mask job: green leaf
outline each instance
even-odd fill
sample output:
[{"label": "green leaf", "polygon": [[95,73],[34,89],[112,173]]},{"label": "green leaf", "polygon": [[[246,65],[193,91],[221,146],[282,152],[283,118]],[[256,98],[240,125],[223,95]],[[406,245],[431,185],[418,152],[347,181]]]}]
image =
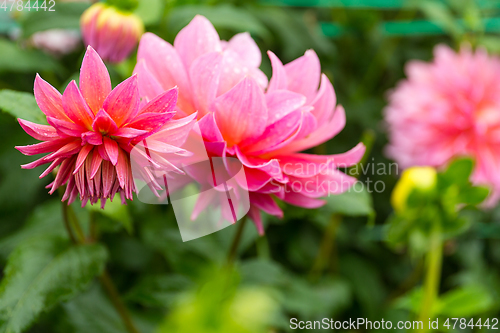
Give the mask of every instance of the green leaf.
[{"label": "green leaf", "polygon": [[10,255],[4,272],[5,276],[0,285],[0,328],[1,332],[17,333],[26,329],[37,319],[40,314],[62,301],[68,300],[84,289],[91,282],[94,277],[102,272],[108,254],[102,245],[94,244],[71,246],[65,238],[50,236],[30,240],[22,244]]},{"label": "green leaf", "polygon": [[6,256],[20,244],[31,238],[38,237],[41,235],[57,235],[62,236],[67,235],[63,225],[61,210],[61,202],[56,199],[43,204],[37,207],[27,220],[20,230],[0,240],[0,255]]},{"label": "green leaf", "polygon": [[128,233],[132,233],[133,227],[132,220],[128,211],[127,206],[121,204],[119,199],[112,201],[108,201],[104,209],[101,209],[100,203],[93,205],[87,205],[86,208],[90,211],[97,212],[104,215],[108,217],[114,221],[119,223],[126,229]]},{"label": "green leaf", "polygon": [[469,158],[463,158],[452,161],[446,170],[442,175],[446,181],[450,184],[456,184],[460,186],[468,185],[470,176],[472,173],[474,166],[474,161]]},{"label": "green leaf", "polygon": [[0,73],[5,72],[16,72],[31,73],[39,71],[50,71],[57,72],[61,70],[61,66],[56,61],[46,54],[38,50],[23,49],[14,43],[0,38]]},{"label": "green leaf", "polygon": [[33,94],[28,93],[9,90],[0,90],[0,109],[10,114],[16,118],[20,118],[26,120],[40,124],[47,124],[46,118],[36,103],[35,99]]},{"label": "green leaf", "polygon": [[[83,333],[87,333],[91,332],[100,333],[123,333],[128,332],[122,320],[104,292],[100,287],[98,283],[94,283],[87,291],[77,296],[72,300],[61,304],[66,316],[66,321],[70,324],[73,329],[64,332]],[[132,320],[140,332],[154,332],[160,318],[152,325],[147,321],[131,312]]]},{"label": "green leaf", "polygon": [[152,25],[156,24],[161,20],[164,6],[164,2],[160,0],[141,0],[137,8],[134,13],[139,16],[145,25]]},{"label": "green leaf", "polygon": [[176,274],[170,274],[166,275],[152,275],[146,276],[140,280],[138,284],[133,287],[131,291],[127,293],[126,298],[129,301],[133,301],[148,307],[169,307],[177,300],[177,296],[182,292],[193,286],[192,285],[192,281],[188,278],[182,275]]},{"label": "green leaf", "polygon": [[197,14],[207,17],[217,29],[226,29],[235,32],[242,32],[247,31],[265,40],[270,38],[269,31],[251,14],[246,10],[231,5],[225,4],[224,5],[214,6],[183,6],[177,7],[170,12],[169,19],[170,30],[177,32],[187,24]]},{"label": "green leaf", "polygon": [[471,205],[477,205],[484,201],[488,196],[490,192],[488,188],[484,187],[475,187],[471,186],[471,187],[467,189],[460,192],[458,200],[462,203],[468,204]]},{"label": "green leaf", "polygon": [[323,211],[330,213],[337,213],[349,216],[368,216],[374,214],[372,199],[370,194],[369,194],[364,186],[361,189],[357,184],[345,192],[338,195],[330,195],[327,199],[327,205],[320,209]]},{"label": "green leaf", "polygon": [[450,291],[441,296],[439,304],[439,314],[450,317],[472,317],[486,312],[492,308],[495,304],[492,293],[482,286],[476,285],[471,285]]},{"label": "green leaf", "polygon": [[417,3],[419,7],[430,20],[434,22],[441,27],[446,31],[452,35],[458,37],[463,31],[462,27],[458,24],[449,8],[445,4],[441,2],[435,1],[422,1]]},{"label": "green leaf", "polygon": [[21,19],[21,26],[23,30],[23,36],[28,37],[37,32],[52,29],[71,29],[80,30],[80,18],[83,12],[89,7],[89,3],[73,2],[66,3],[62,2],[58,2],[55,11],[45,11],[41,10],[37,11],[31,11]]}]

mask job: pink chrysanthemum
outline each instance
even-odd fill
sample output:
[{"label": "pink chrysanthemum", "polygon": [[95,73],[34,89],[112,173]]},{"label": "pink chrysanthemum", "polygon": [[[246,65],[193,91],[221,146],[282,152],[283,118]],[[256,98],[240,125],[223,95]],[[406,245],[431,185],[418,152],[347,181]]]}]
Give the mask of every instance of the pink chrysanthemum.
[{"label": "pink chrysanthemum", "polygon": [[109,74],[99,55],[89,46],[81,67],[79,88],[72,80],[62,95],[53,87],[37,75],[34,88],[35,97],[38,105],[47,118],[49,125],[39,125],[19,118],[19,123],[29,135],[44,142],[27,146],[15,147],[25,155],[49,154],[31,163],[21,166],[28,169],[50,163],[49,167],[41,174],[40,179],[59,167],[54,181],[47,186],[52,194],[58,187],[66,185],[63,201],[68,200],[68,205],[79,195],[83,206],[89,201],[94,205],[100,198],[103,208],[107,198],[112,199],[118,191],[124,204],[126,198],[131,200],[135,187],[131,172],[130,152],[135,144],[140,144],[146,137],[152,151],[179,153],[182,149],[171,146],[172,142],[182,144],[192,127],[195,115],[185,119],[171,120],[175,113],[174,109],[177,97],[177,89],[172,89],[162,93],[148,103],[140,101],[136,74],[121,83],[112,90]]},{"label": "pink chrysanthemum", "polygon": [[135,71],[138,75],[140,94],[147,99],[153,98],[166,89],[179,86],[179,102],[177,106],[180,113],[189,114],[197,110],[200,118],[199,123],[207,148],[212,156],[237,157],[245,167],[246,183],[239,184],[249,189],[251,205],[249,215],[256,224],[259,232],[263,232],[260,210],[279,217],[284,214],[272,198],[276,197],[296,206],[317,208],[326,202],[317,198],[346,191],[356,180],[336,170],[339,165],[345,167],[357,163],[365,151],[361,144],[345,154],[325,156],[297,153],[322,143],[334,137],[345,126],[345,114],[342,106],[336,106],[336,99],[333,87],[327,77],[321,74],[319,59],[313,50],[307,51],[304,56],[284,66],[274,54],[269,51],[274,73],[269,84],[267,78],[258,68],[261,62],[260,50],[248,33],[237,34],[229,42],[221,41],[211,22],[201,16],[197,16],[177,35],[173,46],[150,33],[145,34],[140,42],[138,53],[138,63]]},{"label": "pink chrysanthemum", "polygon": [[402,81],[389,96],[389,105],[385,111],[385,116],[389,131],[390,141],[387,151],[389,156],[397,161],[403,169],[412,166],[428,166],[441,167],[457,156],[471,155],[476,161],[476,167],[471,180],[480,184],[489,184],[494,190],[489,200],[490,205],[496,202],[500,195],[500,120],[500,60],[496,57],[489,56],[485,50],[480,49],[474,52],[465,46],[457,53],[446,46],[440,45],[435,48],[435,59],[431,64],[413,60],[407,65],[406,72],[408,79]]}]

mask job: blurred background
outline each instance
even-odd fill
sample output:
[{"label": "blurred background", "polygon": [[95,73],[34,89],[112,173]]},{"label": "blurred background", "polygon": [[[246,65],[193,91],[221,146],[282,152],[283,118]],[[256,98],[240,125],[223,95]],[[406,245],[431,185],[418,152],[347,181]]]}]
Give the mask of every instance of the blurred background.
[{"label": "blurred background", "polygon": [[[414,295],[424,276],[424,256],[411,250],[404,244],[394,245],[387,237],[388,220],[392,213],[389,197],[401,171],[384,154],[387,137],[382,118],[388,92],[404,77],[404,64],[411,59],[431,60],[434,45],[444,43],[457,50],[464,41],[474,47],[483,46],[492,54],[500,53],[500,0],[259,0],[209,1],[141,0],[135,12],[143,21],[147,29],[171,43],[178,32],[197,14],[207,16],[225,41],[238,32],[249,31],[263,52],[262,70],[270,77],[271,67],[265,51],[272,50],[285,64],[312,48],[318,53],[323,71],[333,83],[339,103],[346,107],[347,127],[330,142],[315,148],[313,152],[322,154],[344,152],[363,140],[370,149],[364,161],[387,169],[383,174],[369,172],[359,175],[361,183],[383,181],[384,190],[366,190],[330,197],[326,206],[312,211],[283,204],[284,220],[265,216],[266,234],[259,238],[253,225],[247,223],[238,252],[239,259],[230,273],[223,268],[236,228],[232,226],[213,234],[183,244],[171,207],[147,205],[135,200],[127,205],[111,204],[104,210],[79,207],[79,200],[72,208],[86,229],[90,218],[95,218],[107,253],[107,267],[140,332],[290,332],[290,317],[305,320],[364,318],[372,320],[413,320],[419,304]],[[0,8],[0,88],[32,93],[35,74],[39,74],[56,88],[63,89],[70,80],[77,78],[84,51],[79,28],[80,15],[92,4],[78,1],[55,1],[54,11],[12,10]],[[461,232],[445,241],[439,317],[498,318],[500,307],[500,207],[487,210],[467,210],[468,225]],[[37,179],[42,170],[22,170],[19,166],[32,161],[13,147],[36,142],[21,129],[12,114],[0,112],[0,266],[4,267],[14,250],[40,237],[65,237],[59,197],[47,195],[48,179]],[[94,281],[77,293],[65,299],[45,303],[40,315],[22,331],[31,332],[126,332],[125,326],[98,283]],[[133,55],[121,63],[108,66],[114,85],[131,75],[136,60]],[[7,320],[6,310],[11,302],[4,293],[0,303],[0,323]],[[485,332],[490,328],[467,328],[454,331]],[[18,290],[30,297],[41,291],[37,290]],[[30,265],[36,258],[24,257],[21,265]],[[0,109],[9,109],[5,102],[0,102]]]}]

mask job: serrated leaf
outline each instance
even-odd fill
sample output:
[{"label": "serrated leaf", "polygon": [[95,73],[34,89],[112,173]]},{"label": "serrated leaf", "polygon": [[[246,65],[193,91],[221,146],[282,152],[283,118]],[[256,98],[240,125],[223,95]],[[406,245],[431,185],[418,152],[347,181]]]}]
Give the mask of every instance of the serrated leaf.
[{"label": "serrated leaf", "polygon": [[46,54],[38,50],[24,49],[14,43],[0,38],[0,72],[14,72],[31,73],[39,71],[51,71],[55,72],[60,71],[61,67],[59,63]]},{"label": "serrated leaf", "polygon": [[490,192],[488,188],[484,187],[472,187],[471,185],[471,187],[460,192],[459,197],[459,201],[466,204],[473,205],[477,205],[484,201],[488,196]]},{"label": "serrated leaf", "polygon": [[33,94],[5,89],[6,90],[0,90],[0,108],[1,110],[10,114],[16,118],[20,118],[26,120],[40,124],[47,124],[46,118],[36,103],[35,99]]},{"label": "serrated leaf", "polygon": [[8,333],[19,333],[29,327],[38,317],[42,313],[62,301],[68,300],[86,288],[95,276],[102,272],[108,254],[102,245],[94,244],[71,246],[67,239],[55,236],[32,239],[22,244],[10,255],[4,272],[5,276],[0,285],[0,331]]}]

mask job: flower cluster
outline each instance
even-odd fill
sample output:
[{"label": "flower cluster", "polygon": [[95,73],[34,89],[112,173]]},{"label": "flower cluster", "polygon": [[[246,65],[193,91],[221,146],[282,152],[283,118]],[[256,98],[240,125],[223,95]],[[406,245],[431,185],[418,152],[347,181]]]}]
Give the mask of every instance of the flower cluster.
[{"label": "flower cluster", "polygon": [[[337,167],[347,167],[358,163],[364,153],[364,146],[360,144],[344,154],[324,156],[301,153],[334,137],[345,125],[345,110],[337,104],[333,85],[321,71],[319,59],[311,49],[303,56],[285,65],[269,51],[273,72],[270,82],[260,69],[261,51],[248,33],[241,33],[226,41],[222,41],[211,23],[203,16],[197,16],[177,35],[173,46],[151,33],[145,33],[140,42],[135,74],[112,90],[107,70],[96,52],[90,46],[82,65],[79,89],[73,80],[62,95],[38,76],[35,82],[35,95],[38,104],[47,117],[49,125],[38,125],[20,119],[21,126],[31,135],[44,142],[35,145],[17,148],[25,154],[51,153],[23,167],[32,168],[42,164],[51,163],[42,176],[59,167],[55,181],[50,186],[50,193],[63,184],[68,185],[63,199],[72,202],[79,193],[83,204],[113,197],[116,192],[122,193],[122,200],[131,199],[136,188],[133,181],[130,154],[134,146],[144,146],[144,158],[158,167],[178,171],[163,153],[186,157],[186,151],[181,147],[196,120],[209,156],[222,158],[228,169],[228,158],[239,160],[244,167],[245,179],[239,185],[249,192],[250,204],[249,215],[263,234],[260,211],[280,217],[284,214],[276,203],[275,198],[297,206],[315,208],[325,203],[320,197],[345,192],[356,180],[339,171]],[[86,13],[82,19],[83,25],[93,20],[101,23],[99,16],[104,7]],[[142,174],[150,181],[153,190],[160,189],[153,174],[144,165]],[[110,42],[93,40],[99,47],[112,48]],[[158,161],[150,156],[149,150],[158,153]],[[109,57],[105,48],[102,55]]]},{"label": "flower cluster", "polygon": [[197,16],[176,36],[173,46],[151,33],[144,34],[139,44],[138,61],[135,72],[138,76],[140,94],[149,100],[165,90],[175,86],[179,87],[178,114],[186,115],[198,111],[199,125],[210,154],[216,156],[238,158],[244,166],[246,181],[240,185],[245,186],[250,193],[251,206],[249,215],[256,224],[259,232],[263,232],[260,210],[281,217],[283,213],[273,199],[274,196],[294,205],[310,208],[319,207],[326,202],[317,198],[346,191],[356,180],[337,170],[336,165],[349,166],[356,164],[364,153],[364,146],[360,144],[345,154],[325,156],[299,153],[333,138],[345,125],[345,110],[336,104],[334,89],[328,78],[321,72],[319,60],[314,51],[310,50],[303,56],[285,66],[272,52],[268,52],[273,68],[273,74],[270,83],[259,69],[261,58],[260,50],[248,33],[238,34],[228,41],[222,41],[211,23],[202,16]]},{"label": "flower cluster", "polygon": [[489,204],[495,203],[500,196],[500,120],[500,59],[488,55],[482,48],[474,52],[465,46],[457,53],[446,46],[437,46],[435,50],[435,59],[430,64],[415,60],[408,64],[406,69],[407,77],[389,96],[389,104],[385,112],[385,116],[389,131],[390,143],[387,151],[389,156],[397,161],[404,168],[415,166],[426,166],[441,167],[447,164],[454,158],[466,155],[474,158],[477,163],[471,180],[477,184],[486,184],[492,186],[493,192],[489,199]]}]

